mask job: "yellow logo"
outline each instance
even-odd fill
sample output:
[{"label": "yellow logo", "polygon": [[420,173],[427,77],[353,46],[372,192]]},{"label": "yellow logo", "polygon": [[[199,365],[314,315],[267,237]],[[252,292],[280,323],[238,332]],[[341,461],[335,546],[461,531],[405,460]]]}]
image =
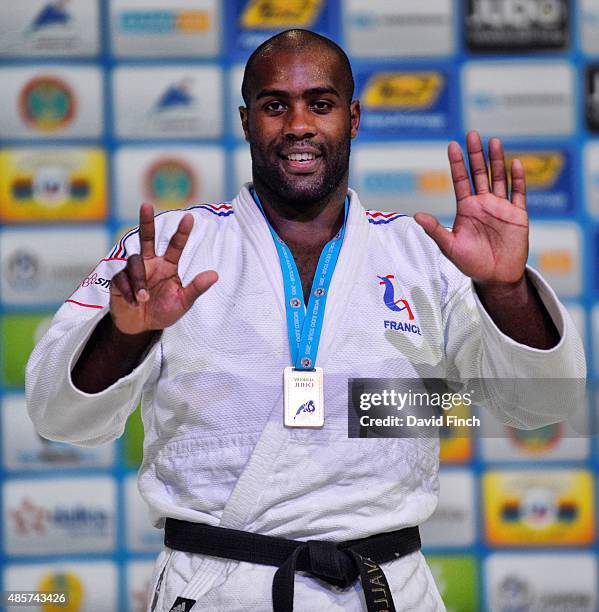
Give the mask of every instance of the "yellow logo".
[{"label": "yellow logo", "polygon": [[207,11],[193,10],[186,11],[182,11],[176,15],[176,26],[179,31],[192,33],[195,32],[204,32],[210,29],[210,15]]},{"label": "yellow logo", "polygon": [[[440,459],[442,463],[466,462],[471,458],[472,450],[472,443],[469,429],[465,427],[450,426],[440,428],[439,434],[440,438]],[[471,416],[470,408],[461,403],[454,405],[449,414],[465,418]]]},{"label": "yellow logo", "polygon": [[106,183],[106,161],[104,151],[99,148],[62,148],[49,151],[45,149],[6,149],[0,153],[0,221],[21,222],[25,221],[100,220],[105,219],[107,206]]},{"label": "yellow logo", "polygon": [[431,107],[437,100],[444,82],[444,77],[438,72],[406,73],[396,72],[394,73],[377,73],[370,78],[365,87],[362,97],[362,101],[365,107],[373,109],[406,110],[423,110]]},{"label": "yellow logo", "polygon": [[567,273],[573,270],[574,265],[573,256],[571,252],[567,250],[548,250],[542,252],[537,255],[537,260],[539,268],[546,273]]},{"label": "yellow logo", "polygon": [[45,603],[41,605],[42,612],[78,612],[81,608],[83,597],[83,586],[80,579],[74,573],[60,572],[59,573],[49,574],[43,577],[38,584],[38,591],[43,592],[60,594],[65,593],[67,602]]},{"label": "yellow logo", "polygon": [[525,171],[527,188],[540,190],[545,189],[551,189],[557,180],[564,165],[564,157],[562,153],[558,151],[524,151],[516,152],[512,151],[506,154],[506,160],[509,168],[513,159],[519,159],[522,163]]},{"label": "yellow logo", "polygon": [[585,470],[510,470],[506,471],[490,471],[483,477],[483,489],[485,509],[485,530],[488,543],[497,546],[559,545],[583,545],[591,543],[594,538],[594,485],[592,475]]},{"label": "yellow logo", "polygon": [[248,29],[272,29],[298,27],[309,27],[314,24],[323,5],[322,0],[250,0],[241,18],[241,26]]}]

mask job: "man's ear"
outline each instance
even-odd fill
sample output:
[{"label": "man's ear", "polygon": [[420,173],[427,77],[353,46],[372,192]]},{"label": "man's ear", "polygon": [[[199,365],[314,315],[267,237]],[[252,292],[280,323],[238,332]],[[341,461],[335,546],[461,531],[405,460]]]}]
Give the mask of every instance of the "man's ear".
[{"label": "man's ear", "polygon": [[352,139],[357,136],[360,123],[360,119],[361,113],[359,100],[353,100],[350,105],[350,134]]},{"label": "man's ear", "polygon": [[242,128],[244,133],[245,141],[249,142],[248,119],[249,112],[247,108],[243,106],[238,107]]}]

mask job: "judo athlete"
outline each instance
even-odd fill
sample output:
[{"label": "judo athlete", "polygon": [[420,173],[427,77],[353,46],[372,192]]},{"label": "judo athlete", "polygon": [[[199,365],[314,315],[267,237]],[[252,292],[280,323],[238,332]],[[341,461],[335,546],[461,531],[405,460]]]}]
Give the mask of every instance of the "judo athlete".
[{"label": "judo athlete", "polygon": [[[419,546],[418,526],[434,512],[438,496],[438,437],[348,439],[347,385],[349,377],[476,377],[585,378],[583,347],[568,313],[539,274],[526,266],[529,241],[523,164],[512,162],[510,196],[501,141],[489,140],[490,180],[479,134],[466,135],[471,181],[458,143],[450,143],[448,153],[458,207],[452,233],[424,212],[413,217],[365,210],[348,184],[350,141],[358,134],[360,110],[347,57],[332,41],[306,31],[291,30],[269,39],[254,52],[245,69],[241,122],[251,150],[253,178],[230,203],[203,204],[154,216],[150,204],[141,206],[139,227],[127,233],[60,309],[30,358],[26,375],[29,413],[42,437],[95,446],[120,437],[141,393],[145,440],[138,484],[156,526],[165,528],[165,546],[156,563],[149,605],[153,611],[326,611],[441,610],[445,608]],[[489,406],[506,423],[532,428],[549,422],[542,403],[524,409]],[[303,386],[314,394],[298,414],[294,400]]]}]

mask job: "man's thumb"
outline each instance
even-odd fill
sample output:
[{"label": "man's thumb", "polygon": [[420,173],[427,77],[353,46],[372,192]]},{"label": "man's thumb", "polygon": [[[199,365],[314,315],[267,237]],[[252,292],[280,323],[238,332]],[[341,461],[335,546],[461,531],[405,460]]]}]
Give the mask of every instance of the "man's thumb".
[{"label": "man's thumb", "polygon": [[182,301],[185,308],[187,311],[192,306],[196,299],[210,288],[218,279],[218,274],[213,270],[209,270],[200,273],[192,279],[192,280],[186,287],[181,290],[182,294]]}]

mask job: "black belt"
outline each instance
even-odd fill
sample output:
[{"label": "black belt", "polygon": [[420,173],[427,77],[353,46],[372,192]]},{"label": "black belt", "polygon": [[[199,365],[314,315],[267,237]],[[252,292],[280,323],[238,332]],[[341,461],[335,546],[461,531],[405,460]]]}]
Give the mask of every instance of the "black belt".
[{"label": "black belt", "polygon": [[[329,541],[318,540],[300,541],[167,518],[165,526],[165,545],[171,549],[278,567],[273,580],[272,595],[274,612],[293,612],[294,571],[304,571],[332,585],[346,589],[360,577],[368,612],[395,612],[392,595],[384,573],[378,564],[391,561],[420,549],[421,545],[418,527],[412,527],[359,539],[337,543]],[[171,610],[185,601],[188,606],[180,610],[190,610],[196,601],[178,598]]]}]

